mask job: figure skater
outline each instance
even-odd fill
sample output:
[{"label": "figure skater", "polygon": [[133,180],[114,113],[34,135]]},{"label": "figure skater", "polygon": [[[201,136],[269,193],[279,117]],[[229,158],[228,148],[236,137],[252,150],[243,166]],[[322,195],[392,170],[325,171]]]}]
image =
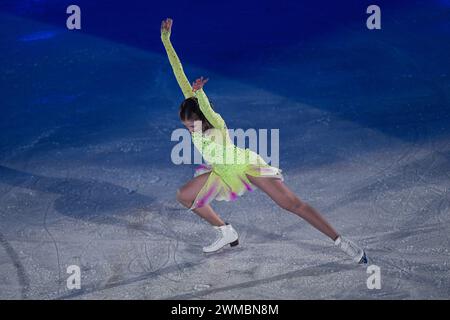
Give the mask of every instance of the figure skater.
[{"label": "figure skater", "polygon": [[[176,196],[177,201],[194,212],[213,226],[218,234],[218,238],[210,245],[203,248],[203,252],[208,253],[217,251],[227,245],[233,247],[239,244],[238,233],[229,223],[225,223],[213,209],[209,203],[214,199],[219,200],[232,201],[247,191],[252,191],[255,186],[264,192],[280,207],[301,217],[332,240],[334,244],[358,263],[368,263],[365,251],[356,244],[338,233],[313,207],[299,199],[285,184],[281,169],[268,165],[259,155],[248,149],[237,148],[231,140],[225,123],[221,116],[213,110],[203,88],[208,79],[199,78],[191,85],[184,73],[182,65],[171,43],[170,38],[173,20],[168,18],[161,23],[161,38],[177,81],[186,99],[180,105],[179,115],[182,122],[190,132],[194,144],[201,154],[206,163],[199,166],[194,173],[194,178],[179,189]],[[222,161],[229,155],[234,161]]]}]

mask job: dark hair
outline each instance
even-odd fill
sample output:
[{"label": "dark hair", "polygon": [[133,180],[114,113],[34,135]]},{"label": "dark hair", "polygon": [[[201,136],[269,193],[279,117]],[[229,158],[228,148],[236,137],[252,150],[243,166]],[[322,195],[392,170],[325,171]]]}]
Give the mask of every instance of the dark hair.
[{"label": "dark hair", "polygon": [[[205,131],[214,127],[211,124],[206,118],[200,109],[197,97],[189,97],[182,102],[180,106],[179,113],[180,118],[182,121],[189,120],[198,120],[202,121],[202,131]],[[213,105],[210,100],[211,108]]]}]

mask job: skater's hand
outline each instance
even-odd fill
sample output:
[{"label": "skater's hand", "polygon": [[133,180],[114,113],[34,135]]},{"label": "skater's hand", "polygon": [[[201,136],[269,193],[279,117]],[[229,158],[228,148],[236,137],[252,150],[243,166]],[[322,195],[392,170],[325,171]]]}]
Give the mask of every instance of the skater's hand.
[{"label": "skater's hand", "polygon": [[161,38],[169,39],[171,34],[171,29],[173,22],[173,20],[169,18],[167,18],[161,22]]},{"label": "skater's hand", "polygon": [[200,79],[199,77],[194,83],[193,81],[192,88],[193,92],[195,92],[201,89],[204,85],[209,79],[210,78],[204,79],[203,80],[203,75]]}]

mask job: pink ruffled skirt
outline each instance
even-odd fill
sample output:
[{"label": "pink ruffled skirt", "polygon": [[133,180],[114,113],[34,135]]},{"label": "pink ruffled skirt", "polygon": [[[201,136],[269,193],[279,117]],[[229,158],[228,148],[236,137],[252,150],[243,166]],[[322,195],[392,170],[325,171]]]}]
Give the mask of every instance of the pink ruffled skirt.
[{"label": "pink ruffled skirt", "polygon": [[201,164],[195,169],[194,177],[207,173],[210,173],[206,182],[198,194],[190,210],[204,206],[214,200],[221,201],[233,201],[246,192],[254,190],[254,186],[249,180],[247,175],[257,177],[277,178],[284,181],[281,169],[266,164],[260,157],[261,162],[257,164],[227,165],[217,165]]}]

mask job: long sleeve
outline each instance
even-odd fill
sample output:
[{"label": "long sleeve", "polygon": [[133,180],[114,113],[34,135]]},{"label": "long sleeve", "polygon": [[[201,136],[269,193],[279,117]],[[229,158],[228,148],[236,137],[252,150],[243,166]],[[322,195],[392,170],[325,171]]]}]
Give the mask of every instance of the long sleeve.
[{"label": "long sleeve", "polygon": [[214,128],[223,129],[225,128],[225,123],[222,117],[217,113],[213,110],[207,97],[203,89],[201,88],[194,93],[195,96],[198,100],[199,105],[200,109],[206,118],[211,124]]},{"label": "long sleeve", "polygon": [[176,79],[182,91],[185,98],[193,97],[194,95],[192,91],[192,88],[183,70],[182,64],[175,51],[171,43],[170,38],[166,37],[161,37],[163,44],[165,48]]}]

